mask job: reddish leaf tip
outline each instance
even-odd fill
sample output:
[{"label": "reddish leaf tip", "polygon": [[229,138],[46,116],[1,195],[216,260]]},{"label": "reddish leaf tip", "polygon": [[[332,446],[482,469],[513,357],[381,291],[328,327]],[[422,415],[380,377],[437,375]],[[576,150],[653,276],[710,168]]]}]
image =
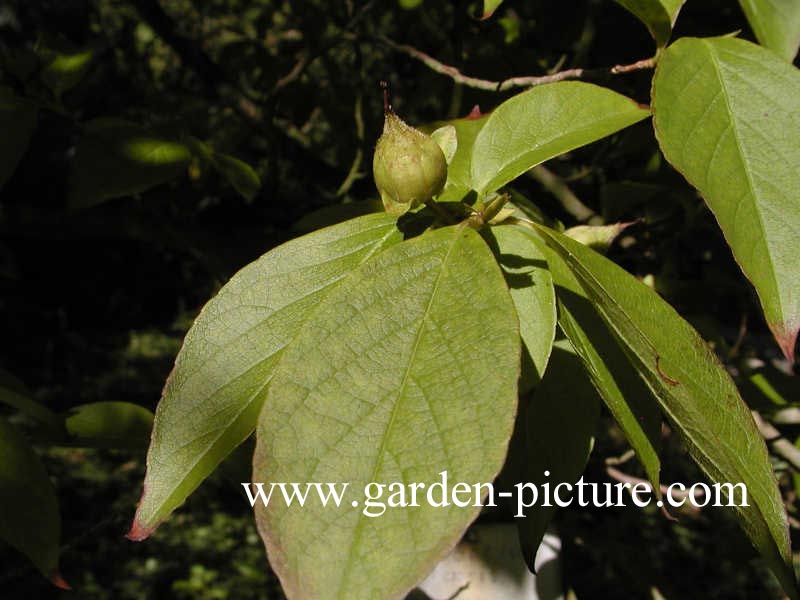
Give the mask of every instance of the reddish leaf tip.
[{"label": "reddish leaf tip", "polygon": [[790,364],[794,364],[795,360],[795,347],[797,342],[798,334],[800,330],[800,324],[779,323],[775,324],[770,324],[770,328],[783,354]]},{"label": "reddish leaf tip", "polygon": [[482,117],[483,115],[481,112],[480,105],[476,104],[465,118],[466,119],[477,119]]},{"label": "reddish leaf tip", "polygon": [[145,527],[135,518],[128,533],[124,536],[129,540],[137,542],[142,541],[149,537],[152,534],[156,527]]},{"label": "reddish leaf tip", "polygon": [[54,571],[50,576],[49,579],[53,585],[60,589],[65,590],[72,590],[71,586],[64,580],[58,571]]}]

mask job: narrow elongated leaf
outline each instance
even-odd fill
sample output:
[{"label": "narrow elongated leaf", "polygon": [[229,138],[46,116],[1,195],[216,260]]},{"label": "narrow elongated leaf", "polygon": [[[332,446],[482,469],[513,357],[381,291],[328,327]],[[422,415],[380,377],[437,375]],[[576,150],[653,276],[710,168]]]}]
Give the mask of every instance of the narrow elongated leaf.
[{"label": "narrow elongated leaf", "polygon": [[142,450],[147,448],[153,421],[153,414],[142,406],[125,402],[99,402],[82,405],[71,409],[70,414],[64,421],[70,445],[101,448]]},{"label": "narrow elongated leaf", "polygon": [[42,574],[60,587],[67,587],[58,574],[58,566],[60,531],[60,521],[56,494],[48,475],[38,456],[19,432],[4,419],[0,418],[0,537],[28,557]]},{"label": "narrow elongated leaf", "polygon": [[800,43],[800,4],[795,0],[738,0],[760,44],[774,51],[787,61],[792,62],[797,54]]},{"label": "narrow elongated leaf", "polygon": [[0,190],[13,173],[20,160],[27,150],[30,139],[36,126],[38,112],[36,108],[27,104],[19,98],[8,88],[0,87],[0,130],[2,134],[0,138]]},{"label": "narrow elongated leaf", "polygon": [[48,64],[43,70],[41,76],[43,81],[57,97],[76,86],[83,78],[90,67],[95,54],[94,49],[89,48],[70,53],[58,53],[53,56]]},{"label": "narrow elongated leaf", "polygon": [[[268,507],[256,502],[256,519],[272,564],[289,598],[401,598],[452,548],[477,513],[474,487],[457,499],[468,504],[432,507],[423,495],[446,474],[449,482],[489,482],[496,476],[504,460],[516,412],[520,343],[513,303],[493,255],[481,238],[469,228],[451,227],[436,230],[386,250],[351,274],[326,298],[282,358],[258,422],[253,482],[342,482],[350,486],[339,507],[309,499],[303,508],[274,496]],[[401,486],[424,482],[415,507],[390,508],[378,518],[380,506],[365,506],[365,486],[373,482],[378,485],[396,484],[393,489],[371,487],[372,500],[384,502]]]},{"label": "narrow elongated leaf", "polygon": [[796,244],[800,230],[800,144],[800,72],[768,51],[748,42],[732,38],[683,38],[668,48],[660,60],[653,84],[654,122],[657,138],[666,158],[701,192],[715,216],[738,263],[757,291],[769,326],[787,358],[792,361],[800,322],[800,272],[797,268]]},{"label": "narrow elongated leaf", "polygon": [[546,369],[555,336],[556,322],[556,301],[552,278],[544,254],[525,231],[513,226],[499,226],[491,229],[491,234],[496,244],[496,252],[513,300],[519,320],[521,338],[524,346],[523,353],[521,389],[525,392],[538,383]]},{"label": "narrow elongated leaf", "polygon": [[[557,486],[565,483],[571,486],[579,479],[584,470],[593,446],[595,431],[600,414],[600,399],[577,356],[572,352],[555,347],[552,354],[548,370],[525,410],[526,434],[526,481],[534,484],[539,489],[546,484],[566,502],[572,495],[566,490],[562,494]],[[549,507],[538,504],[525,511],[525,516],[518,525],[523,555],[529,567],[533,570],[537,550],[557,508],[555,504]]]},{"label": "narrow elongated leaf", "polygon": [[549,159],[612,134],[649,116],[649,110],[628,98],[606,88],[582,82],[559,82],[540,86],[514,96],[490,114],[485,124],[478,134],[473,147],[471,165],[471,181],[473,188],[482,193],[491,192],[511,181],[529,169]]},{"label": "narrow elongated leaf", "polygon": [[617,341],[605,325],[580,284],[560,255],[547,248],[545,254],[554,280],[558,301],[558,323],[580,358],[590,379],[634,450],[655,490],[660,490],[660,459],[658,455],[662,418],[658,405]]},{"label": "narrow elongated leaf", "polygon": [[203,309],[187,335],[157,409],[149,451],[143,494],[129,536],[133,540],[144,539],[210,474],[223,459],[253,431],[261,405],[278,359],[288,343],[303,330],[314,307],[334,289],[343,276],[383,248],[403,239],[393,219],[383,213],[358,218],[291,241],[269,252],[237,273]]},{"label": "narrow elongated leaf", "polygon": [[645,24],[659,47],[665,46],[670,37],[673,26],[680,10],[686,0],[616,0],[616,2],[628,10]]},{"label": "narrow elongated leaf", "polygon": [[540,228],[550,245],[571,267],[608,327],[612,330],[656,398],[674,430],[680,434],[691,455],[706,475],[715,483],[745,483],[749,506],[738,506],[733,508],[744,531],[768,563],[789,595],[797,599],[798,593],[793,572],[786,514],[765,446],[751,415],[729,375],[694,329],[652,290],[609,260],[579,243],[553,231]]},{"label": "narrow elongated leaf", "polygon": [[83,135],[78,144],[70,182],[70,201],[73,206],[83,208],[97,204],[107,199],[139,193],[172,179],[184,172],[191,158],[191,152],[187,146],[170,138],[155,133],[127,121],[104,118],[85,123]]}]

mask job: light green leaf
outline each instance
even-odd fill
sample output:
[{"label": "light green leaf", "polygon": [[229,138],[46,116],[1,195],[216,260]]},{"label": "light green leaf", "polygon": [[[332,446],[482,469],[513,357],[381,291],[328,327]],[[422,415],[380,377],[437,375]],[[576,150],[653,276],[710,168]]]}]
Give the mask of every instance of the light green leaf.
[{"label": "light green leaf", "polygon": [[156,411],[143,492],[129,537],[136,540],[144,539],[211,473],[222,460],[252,432],[276,364],[287,344],[304,329],[315,306],[334,289],[345,275],[382,249],[403,239],[394,219],[382,213],[361,217],[293,240],[271,251],[238,272],[202,310],[185,339]]},{"label": "light green leaf", "polygon": [[[349,482],[350,488],[340,507],[309,501],[302,508],[273,498],[268,509],[256,502],[256,519],[271,562],[289,598],[401,598],[447,554],[479,511],[477,506],[432,508],[423,498],[418,507],[390,508],[378,518],[364,516],[364,487],[369,483],[426,483],[421,495],[447,471],[448,482],[491,482],[503,464],[516,413],[520,343],[513,303],[491,251],[474,231],[461,226],[438,229],[386,250],[351,274],[322,303],[281,360],[258,423],[253,482]],[[386,501],[390,490],[384,488],[381,500]]]},{"label": "light green leaf", "polygon": [[[600,414],[600,399],[580,361],[574,353],[554,347],[549,366],[541,383],[534,392],[525,410],[526,434],[526,480],[539,488],[548,483],[554,492],[561,483],[574,484],[583,473],[594,443],[594,436]],[[540,503],[525,510],[525,516],[518,525],[524,559],[533,571],[537,550],[557,508],[554,504],[546,507]],[[565,488],[561,496],[565,500],[573,496]]]},{"label": "light green leaf", "polygon": [[142,406],[125,402],[99,402],[77,406],[72,409],[64,421],[68,437],[67,442],[73,446],[82,446],[96,448],[142,450],[147,448],[153,423],[153,414]]},{"label": "light green leaf", "polygon": [[511,294],[519,320],[521,337],[523,344],[521,391],[527,391],[538,383],[546,369],[555,336],[556,322],[556,301],[552,278],[544,255],[537,244],[533,243],[529,234],[517,227],[509,226],[491,227],[491,234],[496,245],[496,253]]},{"label": "light green leaf", "polygon": [[502,4],[503,0],[483,0],[483,12],[481,18],[483,20],[490,18],[501,4]]},{"label": "light green leaf", "polygon": [[89,207],[111,198],[140,193],[154,186],[175,178],[184,172],[191,159],[191,152],[187,146],[168,137],[157,134],[132,123],[117,119],[104,118],[85,123],[83,135],[78,144],[70,182],[70,202],[72,206],[82,208]]},{"label": "light green leaf", "polygon": [[471,161],[471,186],[482,194],[496,190],[531,168],[549,159],[612,134],[649,116],[649,110],[630,99],[606,88],[582,82],[560,82],[539,86],[519,94],[506,101],[490,114],[474,143]]},{"label": "light green leaf", "polygon": [[36,126],[38,112],[36,108],[26,103],[12,92],[9,88],[0,87],[0,130],[2,134],[0,138],[0,190],[13,174],[19,162],[27,150],[32,135]]},{"label": "light green leaf", "polygon": [[738,263],[757,291],[769,326],[787,358],[792,360],[800,322],[800,271],[797,267],[796,243],[800,234],[800,168],[800,72],[763,48],[742,40],[725,37],[708,39],[682,38],[665,51],[658,65],[653,86],[654,120],[658,141],[665,156],[702,194],[715,216]]},{"label": "light green leaf", "polygon": [[672,28],[682,7],[686,0],[614,0],[637,17],[648,29],[659,47],[665,46],[671,36]]},{"label": "light green leaf", "polygon": [[0,537],[29,558],[40,572],[60,587],[67,587],[58,574],[58,565],[60,534],[60,520],[56,494],[48,475],[38,456],[20,433],[4,419],[0,418],[0,497]]},{"label": "light green leaf", "polygon": [[764,46],[774,51],[787,61],[792,62],[797,54],[800,43],[800,3],[795,0],[739,0],[740,5],[759,42]]},{"label": "light green leaf", "polygon": [[650,288],[598,253],[554,231],[539,227],[547,242],[570,266],[606,324],[613,333],[659,403],[672,428],[678,432],[698,465],[713,483],[745,483],[749,506],[733,507],[742,528],[773,570],[787,593],[793,598],[798,597],[792,562],[786,513],[765,446],[748,408],[741,398],[730,376],[696,331]]},{"label": "light green leaf", "polygon": [[441,149],[448,165],[451,163],[457,149],[458,144],[456,128],[452,125],[445,125],[438,128],[431,133],[431,136],[437,143]]},{"label": "light green leaf", "polygon": [[252,201],[256,196],[261,186],[261,182],[259,176],[251,166],[235,157],[217,152],[211,153],[211,161],[213,165],[222,176],[246,199]]},{"label": "light green leaf", "polygon": [[597,251],[605,253],[614,241],[624,229],[631,225],[631,223],[612,223],[614,224],[593,226],[589,225],[580,225],[572,227],[563,232],[565,235],[582,243]]},{"label": "light green leaf", "polygon": [[662,420],[660,409],[617,341],[605,325],[580,284],[560,255],[547,248],[545,254],[555,283],[558,302],[559,325],[580,358],[593,384],[634,450],[655,490],[659,490],[661,463],[658,455]]},{"label": "light green leaf", "polygon": [[398,0],[398,4],[404,9],[409,10],[414,9],[421,5],[424,0]]}]

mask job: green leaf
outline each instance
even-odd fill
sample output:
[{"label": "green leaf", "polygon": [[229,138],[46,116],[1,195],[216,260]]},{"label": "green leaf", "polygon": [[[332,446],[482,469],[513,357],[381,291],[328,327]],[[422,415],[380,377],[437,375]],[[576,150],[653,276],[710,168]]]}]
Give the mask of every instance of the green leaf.
[{"label": "green leaf", "polygon": [[513,300],[519,320],[521,338],[524,346],[523,350],[521,390],[526,392],[538,383],[546,369],[555,336],[556,322],[556,303],[552,277],[548,269],[546,260],[538,245],[532,242],[530,235],[517,227],[509,226],[492,227],[490,231],[496,246],[496,253]]},{"label": "green leaf", "polygon": [[251,166],[244,162],[232,156],[217,152],[212,152],[211,157],[211,162],[217,171],[246,199],[251,201],[256,197],[261,186],[261,182],[259,176]]},{"label": "green leaf", "polygon": [[107,199],[140,193],[154,186],[176,178],[184,172],[191,159],[191,152],[187,146],[168,137],[157,134],[132,123],[118,119],[102,118],[85,124],[83,136],[78,143],[70,183],[70,202],[73,207],[83,208],[95,205]]},{"label": "green leaf", "polygon": [[[364,516],[364,487],[369,483],[426,483],[423,494],[447,472],[448,482],[491,482],[503,464],[516,413],[520,344],[514,306],[494,257],[482,239],[470,228],[450,227],[435,230],[384,251],[351,274],[322,303],[282,359],[259,420],[253,477],[257,482],[349,482],[350,488],[340,507],[309,501],[302,507],[275,500],[267,508],[256,502],[256,519],[271,561],[289,598],[401,598],[448,553],[480,509],[474,506],[431,507],[423,498],[418,507],[390,508],[378,518]],[[384,487],[383,502],[390,491]]]},{"label": "green leaf", "polygon": [[800,43],[800,4],[795,0],[739,0],[740,5],[759,42],[764,46],[774,51],[791,64],[797,54]]},{"label": "green leaf", "polygon": [[36,126],[38,112],[36,108],[28,104],[14,94],[9,88],[0,87],[0,129],[3,133],[0,137],[0,190],[10,178],[27,150],[31,138]]},{"label": "green leaf", "polygon": [[41,573],[59,587],[68,587],[58,574],[58,565],[60,534],[60,520],[56,494],[48,475],[38,456],[20,433],[4,419],[0,418],[0,504],[0,537],[29,558]]},{"label": "green leaf", "polygon": [[655,490],[659,490],[661,462],[658,455],[662,420],[660,409],[618,342],[610,332],[573,273],[560,255],[547,248],[545,254],[555,283],[558,302],[559,325],[580,358],[593,384],[634,450]]},{"label": "green leaf", "polygon": [[686,0],[614,0],[625,8],[645,24],[659,47],[665,46],[671,36],[672,28],[682,7]]},{"label": "green leaf", "polygon": [[[552,353],[548,370],[525,410],[526,434],[526,480],[539,488],[548,483],[554,491],[560,483],[574,484],[583,473],[594,443],[594,435],[600,414],[600,400],[580,361],[574,353],[555,347]],[[558,506],[545,506],[538,504],[525,510],[525,516],[518,525],[524,559],[532,571],[537,550]],[[565,492],[562,496],[565,500],[572,495]]]},{"label": "green leaf", "polygon": [[631,100],[606,88],[582,82],[559,82],[540,86],[519,94],[506,101],[490,114],[474,143],[471,161],[471,186],[482,194],[496,190],[534,166],[558,155],[600,139],[649,116],[649,110]]},{"label": "green leaf", "polygon": [[384,248],[403,239],[394,219],[382,213],[361,217],[293,240],[271,251],[238,272],[202,310],[185,339],[156,411],[143,492],[129,536],[133,540],[144,539],[213,471],[220,462],[254,430],[258,414],[278,360],[289,342],[307,327],[307,322],[316,305],[334,290],[347,273]]},{"label": "green leaf", "polygon": [[591,225],[580,225],[572,227],[563,232],[565,235],[582,243],[597,251],[605,253],[620,233],[626,229],[632,223],[612,223],[614,224],[593,226]]},{"label": "green leaf", "polygon": [[65,92],[76,86],[82,79],[90,67],[94,56],[94,49],[90,48],[70,53],[57,53],[42,71],[41,77],[43,81],[51,90],[56,97],[60,97]]},{"label": "green leaf", "polygon": [[745,483],[749,505],[733,507],[742,528],[773,570],[787,593],[793,598],[798,597],[792,562],[786,513],[765,446],[748,408],[741,398],[730,376],[696,331],[652,290],[609,260],[579,243],[553,231],[538,227],[551,247],[569,264],[606,324],[618,340],[657,400],[673,429],[679,433],[690,454],[713,483]]},{"label": "green leaf", "polygon": [[715,216],[738,263],[757,291],[769,326],[787,358],[792,361],[800,322],[800,274],[798,270],[795,244],[800,230],[800,212],[797,208],[800,179],[800,72],[782,61],[773,53],[743,40],[724,37],[706,39],[682,38],[665,51],[658,65],[653,85],[654,123],[658,140],[664,155],[702,194]]},{"label": "green leaf", "polygon": [[77,406],[72,409],[64,421],[70,445],[97,448],[140,450],[147,449],[153,424],[153,414],[142,406],[125,402],[99,402]]},{"label": "green leaf", "polygon": [[490,18],[501,4],[502,4],[503,0],[483,0],[483,10],[481,20],[484,20]]}]

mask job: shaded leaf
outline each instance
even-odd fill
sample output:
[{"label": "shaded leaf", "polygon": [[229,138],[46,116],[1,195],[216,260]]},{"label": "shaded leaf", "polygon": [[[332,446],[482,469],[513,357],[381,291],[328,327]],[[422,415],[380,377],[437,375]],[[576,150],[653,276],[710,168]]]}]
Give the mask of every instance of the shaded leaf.
[{"label": "shaded leaf", "polygon": [[72,409],[64,421],[70,445],[99,448],[142,450],[147,448],[153,423],[153,414],[142,406],[125,402],[99,402],[77,406]]},{"label": "shaded leaf", "polygon": [[653,86],[654,123],[658,140],[664,155],[702,194],[714,214],[737,261],[756,289],[768,324],[788,360],[792,360],[800,322],[800,272],[797,268],[795,244],[800,230],[800,213],[797,209],[800,186],[800,144],[800,72],[763,48],[742,40],[724,37],[706,39],[682,38],[665,51],[658,65]]},{"label": "shaded leaf", "polygon": [[[526,434],[526,480],[540,488],[549,483],[554,495],[562,483],[573,484],[579,479],[584,470],[593,446],[595,432],[600,414],[600,399],[577,356],[572,352],[554,347],[548,369],[541,383],[534,392],[525,410]],[[540,503],[525,510],[525,516],[518,524],[523,556],[532,571],[538,548],[558,506],[545,506]],[[566,501],[572,494],[565,490],[561,498]]]},{"label": "shaded leaf", "polygon": [[792,62],[796,56],[800,45],[800,4],[795,0],[739,0],[740,5],[760,44],[774,51],[787,61]]},{"label": "shaded leaf", "polygon": [[382,249],[403,239],[393,219],[383,213],[358,218],[293,240],[271,251],[238,272],[202,310],[185,339],[156,411],[143,492],[129,536],[133,540],[144,539],[211,473],[222,460],[252,432],[276,364],[286,345],[306,327],[306,323],[315,306],[334,289],[347,273]]},{"label": "shaded leaf", "polygon": [[259,176],[251,166],[235,157],[217,152],[211,153],[211,162],[218,172],[246,199],[251,201],[256,197],[261,186],[261,182]]},{"label": "shaded leaf", "polygon": [[556,322],[556,302],[552,278],[544,255],[536,244],[532,242],[531,236],[517,227],[502,226],[491,228],[491,235],[496,245],[496,253],[513,300],[519,320],[521,338],[523,343],[522,376],[520,387],[522,392],[529,390],[538,383],[546,369],[555,336]]},{"label": "shaded leaf", "polygon": [[0,87],[0,129],[3,133],[0,137],[0,190],[10,178],[27,150],[31,138],[36,126],[38,112],[36,108],[28,104],[18,97],[8,88]]},{"label": "shaded leaf", "polygon": [[479,511],[477,506],[435,508],[422,501],[418,507],[390,508],[378,518],[365,517],[363,491],[366,483],[425,482],[426,490],[446,471],[449,482],[491,482],[501,468],[514,423],[519,369],[519,334],[512,301],[492,252],[472,229],[451,226],[432,231],[382,252],[346,278],[321,304],[281,360],[259,420],[253,482],[348,482],[351,490],[339,507],[310,501],[301,507],[274,500],[267,508],[256,502],[256,519],[271,562],[289,598],[401,598],[447,554]]},{"label": "shaded leaf", "polygon": [[58,503],[54,488],[38,456],[20,433],[4,419],[0,418],[0,502],[0,537],[29,558],[40,572],[60,587],[67,587],[58,574],[58,565],[60,534],[60,519],[58,511]]},{"label": "shaded leaf", "polygon": [[753,544],[765,559],[789,595],[796,599],[798,595],[792,564],[787,517],[765,445],[748,408],[741,398],[730,376],[696,331],[651,289],[609,260],[579,243],[553,231],[539,227],[547,242],[568,263],[608,327],[613,333],[659,403],[672,428],[679,433],[693,459],[713,483],[745,483],[749,505],[733,507],[739,522]]},{"label": "shaded leaf", "polygon": [[52,431],[63,432],[63,419],[33,398],[33,395],[24,383],[6,371],[0,369],[0,402],[13,407],[29,416]]},{"label": "shaded leaf", "polygon": [[682,7],[686,0],[614,0],[637,17],[648,29],[659,47],[665,46],[671,36],[672,28]]},{"label": "shaded leaf", "polygon": [[102,118],[85,124],[83,135],[78,144],[70,180],[70,202],[72,206],[82,208],[89,207],[111,198],[140,193],[154,186],[175,178],[183,173],[191,160],[191,152],[187,146],[168,137],[157,134],[132,123],[118,119]]},{"label": "shaded leaf", "polygon": [[56,53],[42,71],[41,76],[43,81],[58,98],[65,92],[76,86],[83,78],[91,66],[95,50],[90,48],[70,53]]},{"label": "shaded leaf", "polygon": [[662,418],[660,409],[618,342],[610,332],[573,273],[560,255],[547,248],[545,252],[554,281],[558,302],[558,323],[582,362],[593,384],[634,450],[655,490],[659,490],[661,462],[658,455]]},{"label": "shaded leaf", "polygon": [[510,98],[491,113],[474,141],[471,160],[471,186],[482,194],[496,190],[531,168],[549,159],[612,134],[649,116],[649,110],[628,98],[606,88],[582,82],[560,82],[539,86]]}]

